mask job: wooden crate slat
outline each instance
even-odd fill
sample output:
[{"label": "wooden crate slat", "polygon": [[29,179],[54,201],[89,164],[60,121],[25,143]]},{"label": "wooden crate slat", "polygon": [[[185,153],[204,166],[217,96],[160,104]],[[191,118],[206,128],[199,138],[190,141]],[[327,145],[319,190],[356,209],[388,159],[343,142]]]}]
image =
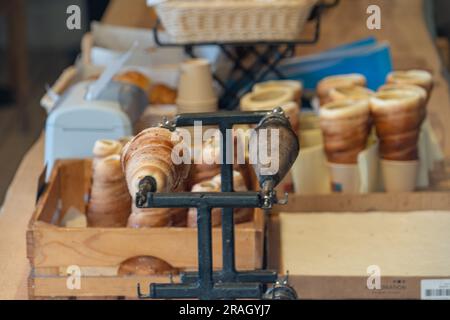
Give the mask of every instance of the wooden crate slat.
[{"label": "wooden crate slat", "polygon": [[[66,266],[75,264],[81,266],[117,266],[127,259],[137,256],[153,256],[163,260],[175,267],[182,267],[193,268],[197,266],[197,231],[193,228],[151,228],[147,229],[113,228],[42,228],[34,231],[34,267],[43,267]],[[257,247],[257,241],[256,236],[259,231],[244,229],[237,229],[236,234],[236,242],[237,264],[240,269],[253,269],[258,256],[254,251]],[[215,267],[221,267],[221,229],[213,229],[213,242],[218,250],[214,251],[214,257]]]}]

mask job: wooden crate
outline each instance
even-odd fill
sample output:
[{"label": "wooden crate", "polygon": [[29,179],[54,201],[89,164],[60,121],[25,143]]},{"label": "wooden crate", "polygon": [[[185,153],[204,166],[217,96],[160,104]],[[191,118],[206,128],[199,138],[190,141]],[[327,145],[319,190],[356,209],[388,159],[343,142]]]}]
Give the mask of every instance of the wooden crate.
[{"label": "wooden crate", "polygon": [[[145,292],[149,283],[169,282],[169,276],[120,276],[117,272],[120,265],[129,258],[140,256],[152,256],[163,260],[175,267],[184,270],[195,270],[197,266],[197,230],[193,228],[180,228],[172,227],[139,229],[123,228],[70,228],[58,226],[69,208],[73,207],[85,213],[86,209],[86,201],[91,179],[91,162],[87,160],[61,160],[56,162],[47,186],[38,201],[36,209],[30,221],[27,233],[27,255],[31,265],[29,280],[29,296],[33,298],[68,297],[117,297],[136,298],[136,284],[141,283]],[[253,221],[237,225],[235,233],[237,269],[242,270],[261,269],[263,250],[264,214],[259,210],[255,210]],[[67,289],[67,268],[72,265],[80,266],[81,272],[81,288],[77,290]],[[214,268],[221,268],[221,228],[213,228],[213,252]]]}]

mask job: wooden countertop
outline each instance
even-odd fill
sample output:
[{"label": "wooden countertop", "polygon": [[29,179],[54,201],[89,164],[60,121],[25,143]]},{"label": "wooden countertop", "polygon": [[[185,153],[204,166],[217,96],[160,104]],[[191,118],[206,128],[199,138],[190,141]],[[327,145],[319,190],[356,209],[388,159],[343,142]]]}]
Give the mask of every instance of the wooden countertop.
[{"label": "wooden countertop", "polygon": [[[327,12],[323,20],[323,26],[322,37],[318,45],[299,48],[300,53],[308,53],[328,48],[373,34],[380,40],[388,40],[391,44],[395,67],[408,68],[414,67],[430,69],[435,76],[436,84],[429,106],[432,124],[437,133],[447,155],[450,156],[450,128],[445,128],[445,124],[450,120],[450,115],[448,85],[441,74],[441,63],[438,57],[437,51],[422,19],[422,0],[342,0],[340,5]],[[0,213],[0,299],[27,299],[27,279],[29,271],[29,266],[26,257],[26,239],[25,235],[28,222],[34,208],[37,183],[38,178],[43,168],[43,138],[42,135],[24,158],[9,189]],[[141,12],[140,19],[145,20],[146,11],[140,11],[131,5],[130,1],[114,0],[108,10],[106,22],[114,22],[119,25],[121,20],[126,25],[130,25],[130,20],[136,20],[133,15],[125,12]],[[382,29],[378,31],[370,31],[365,26],[366,9],[369,4],[379,4],[382,10]],[[141,6],[145,1],[135,1]]]},{"label": "wooden countertop", "polygon": [[26,232],[29,220],[33,212],[35,204],[38,180],[43,168],[44,142],[44,138],[42,135],[27,153],[22,161],[10,186],[6,195],[5,200],[0,212],[0,299],[25,299],[28,297],[27,288],[27,280],[29,272],[29,265],[26,255]]}]

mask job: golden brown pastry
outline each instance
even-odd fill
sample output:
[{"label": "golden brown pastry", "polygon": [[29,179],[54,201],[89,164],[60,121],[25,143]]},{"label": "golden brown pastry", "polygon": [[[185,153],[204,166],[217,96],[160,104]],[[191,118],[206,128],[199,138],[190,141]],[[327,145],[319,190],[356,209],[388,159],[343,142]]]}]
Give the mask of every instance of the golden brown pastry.
[{"label": "golden brown pastry", "polygon": [[347,87],[356,86],[360,86],[365,87],[367,82],[365,77],[361,74],[355,74],[349,74],[329,76],[322,79],[318,84],[316,89],[317,95],[320,101],[321,106],[322,105],[331,101],[329,95],[330,91],[333,89]]},{"label": "golden brown pastry", "polygon": [[132,213],[129,216],[127,224],[127,227],[134,228],[139,228],[162,227],[167,227],[172,226],[172,218],[168,208],[145,208],[143,209],[137,208],[133,205]]},{"label": "golden brown pastry", "polygon": [[183,162],[176,165],[172,159],[172,151],[175,145],[182,143],[182,138],[176,133],[163,128],[153,127],[144,130],[138,134],[124,147],[121,159],[123,168],[130,192],[133,196],[137,193],[140,180],[146,176],[151,176],[156,180],[157,186],[157,192],[171,192],[178,186],[180,182],[186,178],[189,172],[189,165]]},{"label": "golden brown pastry", "polygon": [[116,75],[113,79],[115,81],[134,85],[142,89],[143,91],[148,92],[149,89],[151,84],[151,80],[146,76],[142,73],[138,71],[127,71]]},{"label": "golden brown pastry", "polygon": [[163,104],[172,104],[172,105],[176,103],[177,93],[177,91],[163,84],[154,84],[150,90],[149,94],[149,98],[150,104],[154,105]]},{"label": "golden brown pastry", "polygon": [[93,177],[91,191],[88,203],[87,212],[88,227],[125,227],[131,211],[131,200],[121,167],[119,155],[112,155],[98,160],[93,169]]},{"label": "golden brown pastry", "polygon": [[94,167],[98,160],[115,154],[120,154],[123,147],[121,143],[115,140],[106,139],[102,139],[96,141],[93,148],[93,157],[94,155],[93,163]]},{"label": "golden brown pastry", "polygon": [[380,154],[382,159],[389,160],[406,161],[418,159],[418,148],[417,144],[421,125],[425,115],[425,110],[423,107],[423,96],[419,91],[399,89],[385,90],[381,91],[371,98],[370,103],[372,116],[375,124],[377,135],[380,141]]},{"label": "golden brown pastry", "polygon": [[244,111],[251,111],[270,110],[281,105],[294,101],[294,93],[291,88],[281,87],[277,87],[275,88],[268,88],[262,89],[257,92],[250,92],[246,94],[241,98],[240,103],[240,109]]},{"label": "golden brown pastry", "polygon": [[292,90],[294,94],[293,101],[297,103],[300,103],[301,98],[303,89],[303,85],[300,81],[294,80],[270,80],[272,81],[267,81],[258,83],[253,86],[252,91],[255,92],[259,92],[265,89],[272,88],[279,88],[281,87],[288,88]]},{"label": "golden brown pastry", "polygon": [[356,86],[351,86],[334,88],[329,91],[329,97],[330,101],[335,101],[348,99],[357,100],[363,99],[364,100],[368,100],[374,93],[373,91],[367,88],[360,86],[354,85]]},{"label": "golden brown pastry", "polygon": [[323,105],[320,109],[320,126],[323,133],[324,141],[324,148],[328,161],[332,163],[349,164],[356,164],[358,153],[365,149],[370,128],[370,112],[368,100],[340,100]]},{"label": "golden brown pastry", "polygon": [[408,84],[400,83],[393,83],[389,84],[389,83],[382,86],[378,89],[378,92],[392,91],[403,90],[410,91],[408,90],[418,93],[423,101],[423,106],[425,109],[427,102],[428,98],[428,94],[426,90],[420,86]]},{"label": "golden brown pastry", "polygon": [[172,155],[174,148],[178,143],[182,143],[181,137],[176,133],[163,128],[153,127],[144,130],[131,139],[123,149],[121,157],[122,166],[130,192],[133,198],[133,204],[132,213],[129,217],[127,226],[132,228],[153,227],[182,226],[186,224],[186,209],[152,208],[137,208],[134,206],[135,196],[138,191],[139,183],[144,177],[149,176],[153,177],[156,182],[156,192],[175,192],[181,188],[189,173],[189,164],[184,163],[176,164],[173,159]]},{"label": "golden brown pastry", "polygon": [[433,85],[433,78],[430,72],[423,70],[408,70],[406,71],[394,71],[388,74],[386,81],[389,84],[405,84],[416,85],[421,87],[427,91],[428,96],[430,96]]}]

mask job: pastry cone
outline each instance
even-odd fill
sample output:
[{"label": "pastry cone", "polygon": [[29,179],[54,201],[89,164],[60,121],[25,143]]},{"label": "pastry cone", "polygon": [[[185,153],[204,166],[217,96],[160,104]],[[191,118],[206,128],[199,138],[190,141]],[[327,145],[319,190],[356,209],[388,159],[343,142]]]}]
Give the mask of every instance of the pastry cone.
[{"label": "pastry cone", "polygon": [[402,134],[392,135],[388,136],[383,139],[380,144],[380,149],[381,153],[389,153],[397,151],[402,148],[407,149],[414,146],[417,146],[417,142],[419,137],[419,130],[413,130],[413,131],[401,133]]},{"label": "pastry cone", "polygon": [[414,130],[418,131],[423,121],[423,118],[420,112],[412,112],[408,113],[391,116],[381,117],[375,118],[376,131],[378,136],[382,137],[393,134],[399,134],[410,131]]},{"label": "pastry cone", "polygon": [[252,91],[257,93],[262,91],[263,90],[267,89],[280,88],[289,88],[293,93],[294,94],[293,99],[294,102],[300,102],[301,96],[302,96],[303,86],[301,82],[300,81],[292,80],[270,80],[272,81],[267,81],[258,83],[253,86]]},{"label": "pastry cone", "polygon": [[406,112],[410,112],[417,111],[422,105],[422,98],[419,93],[411,90],[391,90],[387,91],[381,91],[375,94],[370,100],[370,109],[373,116],[375,117],[391,115],[399,115]]},{"label": "pastry cone", "polygon": [[388,74],[386,81],[389,84],[405,84],[416,85],[421,87],[427,91],[428,96],[430,95],[433,87],[433,79],[432,75],[428,71],[422,70],[410,70],[406,71],[394,71]]},{"label": "pastry cone", "polygon": [[278,106],[285,104],[289,102],[294,101],[294,94],[292,89],[284,87],[278,87],[276,88],[271,88],[263,89],[257,92],[250,92],[244,95],[240,101],[240,106],[241,110],[245,111],[249,111],[270,110]]},{"label": "pastry cone", "polygon": [[418,156],[417,143],[419,135],[421,124],[424,118],[425,110],[423,107],[423,97],[418,90],[410,90],[400,89],[398,90],[391,89],[387,90],[382,90],[370,99],[371,110],[376,128],[377,135],[380,140],[380,153],[382,158],[388,160],[395,160],[402,161],[417,160]]},{"label": "pastry cone", "polygon": [[98,160],[115,154],[120,154],[123,146],[120,142],[113,140],[104,139],[100,140],[97,140],[94,145],[93,150],[93,157],[94,155],[93,163],[94,168]]},{"label": "pastry cone", "polygon": [[386,152],[382,153],[382,158],[386,160],[399,161],[410,161],[417,160],[418,158],[418,149],[417,145],[413,146],[408,146],[407,148],[403,148],[393,152]]},{"label": "pastry cone", "polygon": [[131,200],[121,168],[119,155],[111,155],[98,161],[93,171],[93,179],[90,196],[87,209],[87,216],[88,226],[93,227],[124,227],[130,213]]},{"label": "pastry cone", "polygon": [[332,88],[329,92],[329,97],[330,101],[336,101],[349,99],[356,100],[368,100],[374,93],[373,91],[369,89],[362,86],[355,85],[355,86],[342,87]]},{"label": "pastry cone", "polygon": [[378,89],[378,92],[391,91],[404,90],[409,91],[413,91],[419,94],[420,95],[423,102],[423,107],[427,106],[426,105],[426,102],[428,98],[428,94],[426,90],[420,86],[408,84],[398,83],[389,83],[382,86]]},{"label": "pastry cone", "polygon": [[359,74],[346,74],[342,75],[329,76],[323,79],[319,82],[316,89],[317,95],[319,98],[321,106],[322,105],[331,101],[329,95],[329,94],[332,89],[346,87],[355,86],[366,86],[366,79],[363,75]]},{"label": "pastry cone", "polygon": [[355,100],[348,99],[346,100],[342,100],[335,102],[330,103],[325,105],[321,107],[320,112],[320,120],[336,120],[336,121],[357,119],[361,117],[367,118],[370,111],[369,105],[367,101]]},{"label": "pastry cone", "polygon": [[348,100],[339,100],[323,105],[320,109],[320,126],[323,133],[324,141],[324,148],[328,161],[332,163],[349,164],[356,164],[358,153],[365,149],[370,128],[370,110],[368,100]]}]

